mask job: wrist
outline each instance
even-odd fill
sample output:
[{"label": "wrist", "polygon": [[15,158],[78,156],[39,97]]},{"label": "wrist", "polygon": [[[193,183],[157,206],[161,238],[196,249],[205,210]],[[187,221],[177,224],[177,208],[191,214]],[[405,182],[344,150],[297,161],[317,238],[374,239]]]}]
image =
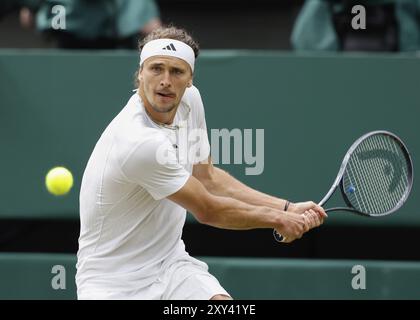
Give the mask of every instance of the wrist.
[{"label": "wrist", "polygon": [[283,210],[283,211],[288,212],[294,212],[294,210],[295,204],[292,202],[286,200]]}]

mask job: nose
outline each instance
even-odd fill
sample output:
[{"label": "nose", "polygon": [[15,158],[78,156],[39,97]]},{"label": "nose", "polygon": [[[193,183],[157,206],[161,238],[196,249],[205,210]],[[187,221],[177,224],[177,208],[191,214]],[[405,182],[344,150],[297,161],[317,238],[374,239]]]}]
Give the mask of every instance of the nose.
[{"label": "nose", "polygon": [[171,85],[170,73],[167,71],[165,72],[164,72],[162,77],[160,81],[160,86],[166,88],[166,87],[170,87]]}]

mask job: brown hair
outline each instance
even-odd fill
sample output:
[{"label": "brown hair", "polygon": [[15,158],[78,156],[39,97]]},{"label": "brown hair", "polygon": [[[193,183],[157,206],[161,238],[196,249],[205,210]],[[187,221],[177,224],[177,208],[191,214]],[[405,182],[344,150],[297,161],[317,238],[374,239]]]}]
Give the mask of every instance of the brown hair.
[{"label": "brown hair", "polygon": [[[194,52],[195,58],[197,58],[200,52],[199,45],[185,29],[179,28],[172,25],[168,26],[163,26],[158,28],[154,30],[146,36],[141,40],[140,39],[138,47],[140,53],[146,43],[153,40],[166,38],[181,41],[188,45],[192,48]],[[136,88],[138,88],[139,84],[138,78],[139,68],[135,74],[134,83]]]}]

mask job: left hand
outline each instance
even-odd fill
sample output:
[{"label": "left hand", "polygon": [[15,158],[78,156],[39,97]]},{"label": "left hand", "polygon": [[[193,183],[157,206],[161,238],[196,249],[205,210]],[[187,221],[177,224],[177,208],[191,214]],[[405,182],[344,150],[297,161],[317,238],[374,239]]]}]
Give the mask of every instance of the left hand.
[{"label": "left hand", "polygon": [[304,215],[305,219],[305,232],[310,230],[321,225],[328,216],[323,208],[312,201],[307,201],[309,202],[290,203],[288,211]]},{"label": "left hand", "polygon": [[306,231],[310,231],[309,230],[319,226],[323,223],[323,218],[319,217],[321,216],[313,210],[312,209],[303,213],[303,215],[305,218],[305,223]]}]

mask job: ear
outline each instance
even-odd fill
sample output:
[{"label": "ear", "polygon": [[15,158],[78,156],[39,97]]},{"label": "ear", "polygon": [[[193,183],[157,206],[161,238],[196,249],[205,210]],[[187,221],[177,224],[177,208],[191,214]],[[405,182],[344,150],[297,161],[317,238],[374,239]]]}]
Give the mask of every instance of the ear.
[{"label": "ear", "polygon": [[191,78],[191,81],[190,79],[187,85],[188,89],[189,88],[193,85],[193,78]]}]

